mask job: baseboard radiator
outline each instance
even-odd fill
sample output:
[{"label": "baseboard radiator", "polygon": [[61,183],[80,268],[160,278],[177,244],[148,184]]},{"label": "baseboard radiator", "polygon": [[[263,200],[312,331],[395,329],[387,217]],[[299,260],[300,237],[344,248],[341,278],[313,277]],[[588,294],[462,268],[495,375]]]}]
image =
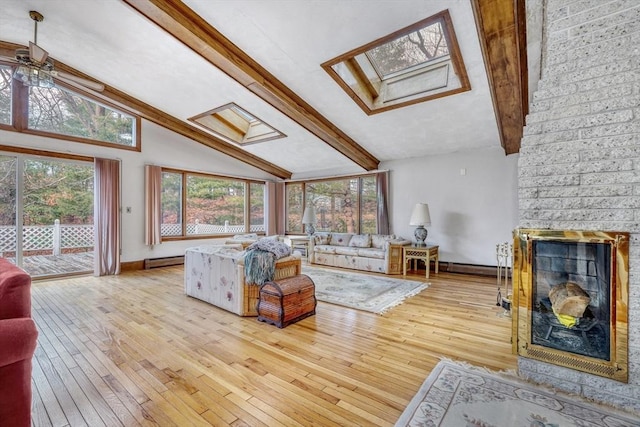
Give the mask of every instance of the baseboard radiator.
[{"label": "baseboard radiator", "polygon": [[154,268],[171,266],[182,265],[184,264],[184,255],[180,256],[175,256],[159,258],[148,258],[144,260],[144,269],[146,270]]},{"label": "baseboard radiator", "polygon": [[462,264],[450,262],[439,262],[439,271],[454,273],[458,273],[479,275],[496,276],[496,267],[482,265]]}]

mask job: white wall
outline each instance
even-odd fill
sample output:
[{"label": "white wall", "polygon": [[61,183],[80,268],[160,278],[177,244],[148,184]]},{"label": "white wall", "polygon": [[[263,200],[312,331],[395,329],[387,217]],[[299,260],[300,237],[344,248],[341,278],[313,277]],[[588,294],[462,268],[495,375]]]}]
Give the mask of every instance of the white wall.
[{"label": "white wall", "polygon": [[[66,141],[0,130],[0,144],[57,152],[115,159],[122,160],[122,262],[137,261],[147,258],[181,255],[187,247],[211,242],[211,239],[166,242],[151,248],[144,244],[144,164],[153,164],[180,169],[268,180],[276,179],[269,174],[163,128],[150,122],[142,120],[142,152],[137,152]],[[131,207],[131,213],[126,213],[126,207]]]},{"label": "white wall", "polygon": [[[506,156],[501,148],[473,151],[442,155],[382,162],[379,169],[390,169],[390,216],[392,232],[412,241],[415,227],[409,225],[410,213],[417,202],[429,203],[432,225],[427,227],[428,233],[427,243],[439,245],[440,260],[457,263],[496,266],[496,244],[512,240],[512,232],[518,223],[517,190],[517,155]],[[461,175],[461,169],[465,169],[465,175]]]}]

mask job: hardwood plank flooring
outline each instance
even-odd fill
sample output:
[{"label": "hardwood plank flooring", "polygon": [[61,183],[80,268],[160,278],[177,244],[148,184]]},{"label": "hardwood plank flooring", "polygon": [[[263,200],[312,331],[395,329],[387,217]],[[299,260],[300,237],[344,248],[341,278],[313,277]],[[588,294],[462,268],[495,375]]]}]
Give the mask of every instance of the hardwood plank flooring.
[{"label": "hardwood plank flooring", "polygon": [[[503,316],[503,310],[496,306],[496,278],[446,273],[430,275],[430,287],[381,316],[319,301],[316,315],[282,329],[248,318],[243,318],[184,295],[182,265],[99,278],[91,276],[32,282],[33,316],[39,330],[38,347],[34,356],[33,387],[33,426],[207,426],[392,426],[440,358],[455,359],[496,370],[508,370],[516,368],[516,357],[510,353],[511,319]],[[408,275],[408,279],[426,281],[422,272]]]}]

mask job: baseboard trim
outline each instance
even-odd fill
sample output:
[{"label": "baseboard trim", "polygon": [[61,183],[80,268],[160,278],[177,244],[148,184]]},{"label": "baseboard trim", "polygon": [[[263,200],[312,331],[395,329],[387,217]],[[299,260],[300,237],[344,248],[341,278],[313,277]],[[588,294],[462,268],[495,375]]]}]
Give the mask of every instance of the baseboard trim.
[{"label": "baseboard trim", "polygon": [[[172,256],[174,257],[155,258],[129,262],[123,262],[121,265],[121,271],[128,271],[147,270],[153,268],[181,265],[184,265],[184,256]],[[439,271],[442,272],[468,274],[486,276],[496,276],[496,266],[492,266],[446,262],[439,262]],[[432,265],[432,271],[434,270]]]},{"label": "baseboard trim", "polygon": [[176,256],[150,259],[148,258],[144,260],[144,269],[147,270],[153,268],[181,265],[185,264],[184,263],[184,255],[180,256]]},{"label": "baseboard trim", "polygon": [[495,266],[491,266],[468,264],[464,264],[449,262],[439,262],[439,271],[445,272],[465,274],[469,274],[487,276],[496,276],[497,274]]}]

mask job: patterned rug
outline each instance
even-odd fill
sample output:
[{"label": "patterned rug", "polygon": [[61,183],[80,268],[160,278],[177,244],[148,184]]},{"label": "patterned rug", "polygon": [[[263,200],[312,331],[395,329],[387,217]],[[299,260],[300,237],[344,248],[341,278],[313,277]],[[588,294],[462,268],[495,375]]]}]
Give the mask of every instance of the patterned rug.
[{"label": "patterned rug", "polygon": [[375,276],[347,271],[339,271],[303,265],[302,274],[306,274],[314,281],[317,300],[380,314],[393,307],[402,303],[405,299],[415,295],[428,287],[427,283],[392,278],[381,276]]},{"label": "patterned rug", "polygon": [[640,418],[598,405],[545,389],[504,374],[492,373],[485,369],[463,365],[450,361],[441,361],[436,366],[396,423],[396,427],[404,426],[463,427],[590,427],[631,427],[640,425]]}]

